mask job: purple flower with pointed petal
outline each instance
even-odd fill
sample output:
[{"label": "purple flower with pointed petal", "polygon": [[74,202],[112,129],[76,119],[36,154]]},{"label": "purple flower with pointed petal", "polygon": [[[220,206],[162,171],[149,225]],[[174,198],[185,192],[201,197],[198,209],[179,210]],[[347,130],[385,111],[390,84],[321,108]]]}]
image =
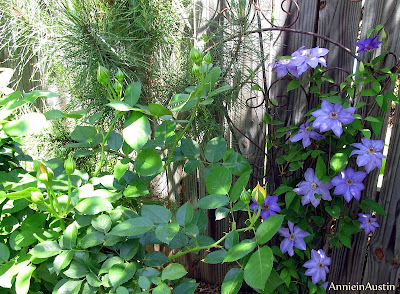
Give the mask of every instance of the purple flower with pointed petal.
[{"label": "purple flower with pointed petal", "polygon": [[359,216],[358,220],[360,223],[360,229],[364,229],[365,230],[365,234],[367,235],[371,232],[374,233],[376,228],[381,226],[376,222],[376,218],[372,218],[370,214],[366,214],[360,213],[357,215]]},{"label": "purple flower with pointed petal", "polygon": [[303,267],[307,268],[305,275],[313,277],[312,278],[312,284],[316,284],[321,281],[321,279],[324,283],[326,279],[326,275],[329,271],[328,267],[331,263],[331,259],[330,258],[326,256],[325,252],[321,249],[317,251],[313,249],[312,248],[311,255],[311,259],[308,261],[304,263]]},{"label": "purple flower with pointed petal", "polygon": [[294,251],[293,246],[301,250],[306,250],[306,244],[304,240],[304,238],[307,236],[311,234],[302,230],[297,226],[294,226],[293,222],[288,221],[288,225],[289,229],[287,228],[280,228],[277,232],[282,236],[286,238],[281,242],[280,247],[282,253],[288,252],[289,255],[292,256],[294,255]]},{"label": "purple flower with pointed petal", "polygon": [[290,73],[296,77],[299,77],[299,74],[297,70],[296,66],[292,65],[292,59],[282,59],[278,61],[271,64],[273,70],[277,73],[277,77],[279,78],[284,76]]},{"label": "purple flower with pointed petal", "polygon": [[[281,211],[281,209],[277,203],[278,201],[278,196],[274,195],[270,196],[271,195],[267,195],[266,200],[265,198],[264,203],[261,207],[261,211],[260,214],[261,216],[264,220],[271,216],[276,214]],[[259,206],[257,202],[252,198],[252,201],[255,203],[250,204],[249,208],[254,210],[258,213]]]},{"label": "purple flower with pointed petal", "polygon": [[373,38],[371,37],[369,37],[363,40],[361,40],[355,43],[356,46],[360,48],[357,51],[357,53],[366,52],[375,49],[379,48],[379,45],[383,42],[381,41],[377,41],[377,36]]},{"label": "purple flower with pointed petal", "polygon": [[300,125],[298,133],[297,133],[290,138],[291,143],[292,142],[296,142],[302,140],[303,147],[305,148],[311,145],[311,138],[315,140],[319,140],[324,138],[324,136],[320,134],[314,129],[311,126],[310,128],[311,122],[309,122],[304,124]]},{"label": "purple flower with pointed petal", "polygon": [[360,201],[361,191],[365,188],[362,182],[367,174],[364,172],[359,171],[355,172],[351,167],[349,167],[342,171],[335,177],[331,180],[331,184],[335,186],[334,195],[343,195],[346,201],[349,203],[353,196],[357,201]]},{"label": "purple flower with pointed petal", "polygon": [[332,187],[329,182],[328,184],[324,184],[323,181],[319,180],[315,174],[314,170],[312,168],[308,168],[305,173],[305,181],[300,182],[297,186],[298,187],[292,190],[299,195],[304,195],[301,200],[302,205],[305,205],[311,202],[314,207],[318,206],[321,200],[316,198],[315,194],[319,195],[322,194],[322,200],[332,200],[329,190]]},{"label": "purple flower with pointed petal", "polygon": [[382,166],[382,159],[387,157],[380,152],[384,146],[384,142],[381,140],[370,140],[365,137],[361,139],[362,143],[354,143],[350,145],[360,149],[358,150],[353,150],[350,155],[358,154],[357,159],[357,165],[361,167],[361,166],[365,166],[365,171],[368,173],[372,171],[377,166],[380,170]]},{"label": "purple flower with pointed petal", "polygon": [[321,105],[321,109],[318,110],[311,113],[317,119],[313,123],[313,128],[318,128],[322,132],[330,131],[331,129],[336,136],[340,137],[343,132],[342,125],[345,124],[351,124],[354,120],[353,114],[356,109],[355,107],[343,108],[341,104],[333,104],[324,100]]},{"label": "purple flower with pointed petal", "polygon": [[302,46],[291,55],[295,58],[292,59],[292,64],[297,67],[297,70],[299,74],[301,74],[306,71],[309,67],[315,68],[318,64],[320,64],[325,67],[327,66],[325,58],[323,58],[329,51],[328,49],[324,48],[317,47],[310,49],[305,49],[304,50],[305,46]]}]

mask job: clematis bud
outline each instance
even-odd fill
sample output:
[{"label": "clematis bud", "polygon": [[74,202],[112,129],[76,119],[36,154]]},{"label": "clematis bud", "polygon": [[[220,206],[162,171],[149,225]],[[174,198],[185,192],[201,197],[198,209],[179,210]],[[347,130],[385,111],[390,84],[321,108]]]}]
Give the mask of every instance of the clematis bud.
[{"label": "clematis bud", "polygon": [[110,82],[110,73],[108,69],[104,67],[99,64],[97,74],[97,78],[98,82],[105,86],[106,84]]},{"label": "clematis bud", "polygon": [[249,204],[251,199],[251,196],[249,192],[244,189],[243,188],[242,194],[241,192],[240,198],[245,204]]},{"label": "clematis bud", "polygon": [[264,188],[259,185],[259,182],[256,187],[253,189],[252,196],[255,201],[260,205],[262,205],[264,202],[266,197],[266,193]]},{"label": "clematis bud", "polygon": [[76,166],[75,162],[72,158],[71,155],[64,163],[64,168],[67,175],[72,175],[75,170]]},{"label": "clematis bud", "polygon": [[363,73],[365,68],[364,69],[364,65],[362,61],[360,61],[359,69],[360,73]]},{"label": "clematis bud", "polygon": [[194,64],[192,68],[192,73],[196,76],[200,73],[200,69],[198,65]]},{"label": "clematis bud", "polygon": [[387,35],[384,29],[382,29],[381,34],[382,41],[383,39],[384,41],[387,37]]},{"label": "clematis bud", "polygon": [[198,65],[202,63],[203,57],[203,53],[199,50],[198,50],[193,47],[192,48],[190,52],[190,57],[193,62]]},{"label": "clematis bud", "polygon": [[37,191],[33,191],[32,193],[31,191],[31,200],[32,202],[37,204],[43,202],[44,200],[43,194],[41,192]]},{"label": "clematis bud", "polygon": [[124,80],[124,75],[123,73],[119,68],[116,75],[118,81],[122,84]]},{"label": "clematis bud", "polygon": [[122,90],[122,86],[121,84],[117,79],[114,83],[113,88],[114,86],[114,89],[119,96]]}]

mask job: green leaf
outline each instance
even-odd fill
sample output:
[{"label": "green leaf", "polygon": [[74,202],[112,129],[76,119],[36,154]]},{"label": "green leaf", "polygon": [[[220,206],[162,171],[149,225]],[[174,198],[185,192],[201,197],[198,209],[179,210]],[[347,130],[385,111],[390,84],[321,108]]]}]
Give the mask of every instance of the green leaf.
[{"label": "green leaf", "polygon": [[331,158],[330,165],[331,169],[335,172],[339,172],[343,170],[347,165],[348,161],[348,157],[346,153],[342,152],[338,152]]},{"label": "green leaf", "polygon": [[285,215],[281,215],[277,214],[271,216],[262,222],[261,225],[257,228],[256,232],[257,244],[264,244],[268,242],[277,232],[281,226]]},{"label": "green leaf", "polygon": [[94,215],[104,211],[108,211],[113,209],[113,207],[109,200],[99,196],[94,197],[86,198],[79,202],[75,207],[79,212],[83,214]]},{"label": "green leaf", "polygon": [[301,85],[300,81],[296,80],[291,80],[293,81],[290,81],[289,85],[288,83],[287,92],[288,92],[299,87]]},{"label": "green leaf", "polygon": [[362,96],[376,96],[378,93],[373,89],[363,89],[359,95]]},{"label": "green leaf", "polygon": [[143,260],[143,263],[148,266],[151,267],[162,266],[168,262],[169,262],[169,259],[162,253],[158,251],[154,251],[147,254],[146,255]]},{"label": "green leaf", "polygon": [[337,96],[333,96],[331,97],[327,97],[322,99],[322,100],[330,102],[335,104],[339,103],[343,103],[343,99],[341,97]]},{"label": "green leaf", "polygon": [[152,289],[152,294],[170,294],[171,292],[171,291],[167,284],[163,283],[160,283],[158,286]]},{"label": "green leaf", "polygon": [[341,209],[340,208],[339,206],[335,205],[333,207],[329,206],[326,206],[325,209],[333,218],[339,218]]},{"label": "green leaf", "polygon": [[371,122],[371,126],[376,136],[378,137],[382,128],[383,124],[383,118],[380,116],[375,118],[379,121],[377,122]]},{"label": "green leaf", "polygon": [[14,137],[18,137],[29,134],[36,133],[40,132],[46,125],[46,118],[43,114],[37,113],[29,113],[22,115],[20,119],[9,122],[3,125],[3,131],[9,136]]},{"label": "green leaf", "polygon": [[134,106],[135,106],[139,99],[141,92],[141,83],[139,82],[133,82],[126,88],[124,97],[124,101],[129,105],[133,107]]},{"label": "green leaf", "polygon": [[129,163],[124,164],[119,160],[118,160],[114,167],[114,178],[117,178],[115,179],[120,180],[128,169],[129,165]]},{"label": "green leaf", "polygon": [[194,294],[195,291],[199,284],[191,281],[187,281],[189,282],[185,282],[181,283],[173,289],[172,294]]},{"label": "green leaf", "polygon": [[191,223],[191,222],[193,218],[193,206],[188,202],[187,202],[179,208],[176,214],[176,219],[178,223],[181,227],[183,227]]},{"label": "green leaf", "polygon": [[318,156],[315,172],[317,178],[321,180],[326,174],[326,166],[324,161],[321,156]]},{"label": "green leaf", "polygon": [[224,247],[228,250],[234,246],[234,245],[238,244],[239,240],[239,235],[237,231],[235,230],[230,232],[225,240]]},{"label": "green leaf", "polygon": [[221,166],[219,166],[212,169],[206,181],[206,188],[208,193],[211,194],[223,194],[228,195],[229,191],[231,187],[232,179],[232,175],[230,171],[226,168]]},{"label": "green leaf", "polygon": [[70,249],[75,248],[77,239],[78,229],[75,223],[76,222],[72,223],[65,229],[65,230],[63,234],[62,241],[62,247],[65,249]]},{"label": "green leaf", "polygon": [[4,262],[8,261],[8,260],[10,256],[10,252],[9,247],[2,243],[0,243],[0,264]]},{"label": "green leaf", "polygon": [[184,170],[186,174],[189,174],[196,170],[196,169],[200,167],[201,163],[200,161],[196,160],[188,160],[185,165]]},{"label": "green leaf", "polygon": [[161,277],[163,281],[166,280],[176,280],[181,278],[187,274],[187,272],[184,267],[183,265],[177,263],[173,263],[169,265],[162,271],[162,273]]},{"label": "green leaf", "polygon": [[172,217],[172,213],[166,208],[162,206],[158,205],[144,205],[141,210],[141,215],[151,220],[155,223],[168,223]]},{"label": "green leaf", "polygon": [[137,253],[139,249],[139,239],[130,239],[122,244],[121,243],[120,252],[120,257],[121,257],[125,260],[129,260],[133,258]]},{"label": "green leaf", "polygon": [[118,111],[124,112],[133,110],[134,108],[132,107],[128,104],[124,102],[120,101],[113,101],[111,102],[106,104],[106,106],[108,106]]},{"label": "green leaf", "polygon": [[[147,276],[143,276],[141,275],[138,280],[138,284],[141,289],[145,289],[145,290],[150,288],[151,284],[151,283],[148,277]],[[127,293],[129,294],[129,292]]]},{"label": "green leaf", "polygon": [[221,87],[209,93],[209,94],[206,96],[210,98],[215,96],[221,93],[232,89],[233,88],[229,85],[225,85]]},{"label": "green leaf", "polygon": [[221,220],[227,217],[230,211],[231,210],[225,207],[220,207],[216,209],[215,214],[215,220]]},{"label": "green leaf", "polygon": [[111,132],[108,138],[107,139],[107,143],[110,148],[111,149],[117,151],[120,149],[123,143],[123,139],[121,135],[120,134],[115,132]]},{"label": "green leaf", "polygon": [[248,172],[243,173],[236,181],[232,187],[229,194],[230,194],[230,198],[232,202],[236,202],[239,198],[242,192],[246,187],[250,177],[251,171],[246,171]]},{"label": "green leaf", "polygon": [[150,103],[148,106],[150,113],[158,117],[166,115],[172,115],[172,112],[165,107],[159,104]]},{"label": "green leaf", "polygon": [[59,275],[61,271],[62,270],[68,266],[72,260],[72,259],[74,255],[74,251],[70,250],[65,250],[60,254],[56,256],[53,263],[55,272]]},{"label": "green leaf", "polygon": [[125,197],[136,197],[143,196],[149,194],[149,192],[145,183],[138,181],[134,181],[129,184],[129,185],[124,191],[123,193]]},{"label": "green leaf", "polygon": [[97,133],[96,129],[92,126],[77,126],[71,134],[71,139],[78,142],[91,142],[96,135]]},{"label": "green leaf", "polygon": [[45,116],[47,120],[52,120],[57,119],[64,118],[64,117],[61,111],[59,110],[51,110],[44,113],[44,117]]},{"label": "green leaf", "polygon": [[125,122],[123,132],[122,130],[122,135],[126,143],[135,150],[138,151],[147,143],[151,131],[150,124],[146,116],[139,112],[133,112]]},{"label": "green leaf", "polygon": [[34,265],[30,264],[20,270],[17,275],[15,283],[15,288],[16,294],[27,294],[29,290],[31,277],[36,268]]},{"label": "green leaf", "polygon": [[243,270],[240,268],[233,268],[229,270],[227,274],[226,274],[221,287],[221,293],[228,294],[237,294],[240,289],[242,285],[244,274]]},{"label": "green leaf", "polygon": [[74,280],[61,280],[59,283],[61,282],[65,282],[58,288],[57,286],[58,284],[56,286],[52,293],[55,294],[78,294],[80,291],[83,280],[78,281]]},{"label": "green leaf", "polygon": [[150,149],[146,149],[142,151],[141,151],[136,158],[134,164],[135,169],[137,173],[143,176],[154,176],[161,172],[162,172],[163,168],[162,165],[162,161],[159,154],[154,150]]},{"label": "green leaf", "polygon": [[232,262],[237,260],[245,256],[254,250],[254,249],[257,245],[257,243],[247,239],[229,249],[224,259],[224,262]]},{"label": "green leaf", "polygon": [[123,284],[131,279],[134,275],[136,271],[136,267],[135,263],[125,263],[123,264],[116,264],[111,267],[109,273],[109,278],[111,285],[115,288]]},{"label": "green leaf", "polygon": [[158,225],[155,232],[156,237],[161,241],[165,243],[169,244],[179,231],[179,226],[176,220],[172,222],[167,224],[165,223]]},{"label": "green leaf", "polygon": [[379,214],[386,216],[387,214],[385,210],[384,210],[380,204],[371,199],[366,199],[361,201],[361,205],[366,207],[372,210],[373,211],[377,212]]},{"label": "green leaf", "polygon": [[204,155],[207,161],[212,162],[217,162],[222,159],[227,150],[227,144],[224,138],[220,137],[216,137],[216,138],[211,139],[207,144],[204,150]]},{"label": "green leaf", "polygon": [[30,250],[30,254],[35,257],[38,258],[48,258],[57,255],[62,251],[59,245],[56,241],[45,241],[38,244],[32,249]]},{"label": "green leaf", "polygon": [[81,240],[81,244],[80,244],[83,249],[85,249],[96,246],[103,243],[105,241],[105,237],[103,233],[95,231],[84,236]]},{"label": "green leaf", "polygon": [[219,207],[227,205],[229,203],[229,199],[227,196],[218,194],[212,194],[214,195],[209,195],[200,199],[196,204],[196,207],[202,209],[215,209]]},{"label": "green leaf", "polygon": [[243,173],[249,171],[251,171],[251,167],[247,160],[240,154],[237,152],[233,152],[229,151],[225,154],[224,159],[224,161],[223,166],[227,168],[231,171],[232,174],[239,176]]},{"label": "green leaf", "polygon": [[295,192],[291,191],[292,192],[287,192],[285,195],[285,200],[286,208],[289,208],[290,205],[296,196],[297,194]]},{"label": "green leaf", "polygon": [[225,257],[227,253],[227,251],[223,249],[219,250],[218,250],[208,253],[204,259],[203,258],[203,262],[210,264],[216,264],[223,263]]},{"label": "green leaf", "polygon": [[273,261],[273,255],[271,250],[269,246],[264,246],[251,255],[251,256],[245,267],[244,272],[244,278],[247,284],[252,287],[256,289],[260,289],[264,290],[266,283],[267,279],[268,279],[272,269]]},{"label": "green leaf", "polygon": [[89,273],[89,268],[85,265],[81,263],[73,260],[68,270],[64,271],[64,274],[68,277],[72,279],[76,279],[84,277]]},{"label": "green leaf", "polygon": [[201,154],[200,147],[197,142],[194,141],[190,139],[184,138],[181,141],[181,149],[183,153],[187,158],[191,159],[195,159],[200,157],[200,152]]},{"label": "green leaf", "polygon": [[109,234],[126,237],[139,235],[145,233],[153,228],[154,226],[153,222],[149,219],[144,217],[137,217],[135,218],[129,219],[117,225],[113,228]]},{"label": "green leaf", "polygon": [[339,231],[337,235],[339,239],[344,245],[350,249],[351,249],[351,243],[350,236],[347,235],[347,234],[340,232]]},{"label": "green leaf", "polygon": [[107,233],[110,229],[112,224],[112,220],[111,219],[108,215],[104,214],[103,214],[93,219],[91,222],[92,225],[96,230],[100,232]]},{"label": "green leaf", "polygon": [[280,196],[278,195],[280,195],[287,192],[293,191],[293,188],[288,186],[284,184],[282,184],[275,190],[274,195]]}]

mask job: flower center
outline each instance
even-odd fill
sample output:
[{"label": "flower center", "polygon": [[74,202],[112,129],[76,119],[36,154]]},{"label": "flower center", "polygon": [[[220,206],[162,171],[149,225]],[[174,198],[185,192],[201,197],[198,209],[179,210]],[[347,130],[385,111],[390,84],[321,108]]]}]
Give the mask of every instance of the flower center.
[{"label": "flower center", "polygon": [[353,180],[351,179],[347,179],[346,182],[346,184],[350,186],[353,185]]},{"label": "flower center", "polygon": [[290,241],[291,239],[293,242],[296,238],[296,236],[292,234],[289,236]]},{"label": "flower center", "polygon": [[282,64],[288,64],[290,61],[290,59],[283,59],[282,62]]},{"label": "flower center", "polygon": [[268,210],[269,209],[269,205],[268,204],[264,204],[263,207],[264,210]]},{"label": "flower center", "polygon": [[323,269],[324,268],[324,264],[320,262],[319,264],[318,262],[318,267],[319,269]]},{"label": "flower center", "polygon": [[375,153],[375,148],[373,147],[368,147],[367,149],[368,153],[373,154]]},{"label": "flower center", "polygon": [[369,44],[365,46],[367,50],[368,49],[371,49],[371,45]]},{"label": "flower center", "polygon": [[330,118],[333,119],[337,119],[338,118],[338,114],[335,112],[331,112],[329,115]]},{"label": "flower center", "polygon": [[371,219],[368,219],[367,222],[370,223],[371,223]]},{"label": "flower center", "polygon": [[315,190],[317,188],[317,184],[315,183],[313,183],[309,186],[311,186],[311,189]]},{"label": "flower center", "polygon": [[304,50],[302,54],[302,55],[307,57],[308,58],[312,57],[311,56],[311,52],[308,50]]}]

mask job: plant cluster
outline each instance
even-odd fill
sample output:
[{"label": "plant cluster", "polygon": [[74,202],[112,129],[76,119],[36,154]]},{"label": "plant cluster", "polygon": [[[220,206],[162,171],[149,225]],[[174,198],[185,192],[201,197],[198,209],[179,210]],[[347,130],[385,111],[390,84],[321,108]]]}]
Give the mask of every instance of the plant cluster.
[{"label": "plant cluster", "polygon": [[[371,140],[371,132],[365,122],[371,122],[373,132],[378,135],[382,126],[382,118],[369,116],[364,118],[355,111],[368,103],[360,102],[352,106],[355,96],[375,96],[373,103],[387,111],[388,100],[398,102],[392,93],[385,93],[385,83],[398,77],[390,68],[379,68],[387,52],[363,64],[340,85],[340,92],[321,93],[322,81],[332,82],[322,67],[326,65],[324,57],[328,52],[325,48],[300,49],[278,66],[286,66],[288,73],[296,77],[312,68],[310,77],[303,81],[312,85],[311,90],[323,101],[318,108],[309,111],[303,125],[282,128],[270,139],[285,152],[275,161],[282,172],[306,169],[303,179],[286,179],[270,196],[261,185],[247,189],[252,170],[250,164],[220,136],[203,143],[204,149],[186,133],[194,122],[199,107],[210,105],[219,94],[231,90],[230,86],[214,87],[221,75],[221,69],[213,65],[211,56],[193,48],[190,53],[191,69],[197,83],[172,97],[167,107],[157,103],[139,104],[143,86],[137,81],[124,86],[125,75],[120,70],[114,75],[105,67],[99,65],[96,78],[106,93],[107,103],[103,106],[112,109],[113,117],[107,129],[97,122],[104,120],[104,112],[97,112],[90,115],[52,111],[44,114],[36,113],[14,120],[12,115],[21,105],[34,102],[38,97],[55,95],[50,92],[36,91],[23,95],[17,91],[1,98],[0,131],[3,146],[1,156],[7,160],[1,167],[0,206],[1,210],[0,285],[7,292],[20,294],[33,293],[141,293],[166,294],[193,293],[199,284],[194,279],[186,278],[187,270],[179,261],[179,257],[204,250],[208,252],[203,261],[210,264],[233,263],[222,284],[222,293],[238,293],[243,281],[259,293],[323,293],[330,264],[329,247],[351,246],[350,237],[364,229],[370,236],[377,227],[375,213],[386,214],[379,204],[371,200],[361,200],[359,220],[351,219],[343,201],[359,201],[366,174],[382,166],[383,141]],[[23,169],[18,160],[31,160],[21,155],[16,142],[20,137],[45,125],[47,119],[64,118],[78,119],[71,136],[76,152],[66,159],[33,160],[33,169]],[[188,202],[174,211],[156,203],[148,203],[149,185],[154,178],[164,173],[171,163],[183,164],[186,174],[202,169],[208,195],[198,200],[194,205]],[[217,241],[203,234],[207,224],[206,210],[215,209],[216,219],[230,218],[232,228]],[[99,159],[92,174],[76,169],[75,159],[98,153]],[[103,171],[108,154],[117,157],[112,174]],[[293,78],[288,87],[289,91],[301,86],[302,81]],[[280,246],[266,245],[277,234],[281,236]],[[247,213],[248,220],[238,223],[236,211]],[[355,171],[350,157],[355,155],[358,167],[365,167],[365,171]],[[243,240],[240,232],[246,232],[252,236]],[[163,249],[154,252],[154,244],[161,244]],[[275,123],[267,113],[265,123]],[[121,131],[116,126],[119,121],[123,127]],[[327,236],[326,244],[321,242]]]}]

